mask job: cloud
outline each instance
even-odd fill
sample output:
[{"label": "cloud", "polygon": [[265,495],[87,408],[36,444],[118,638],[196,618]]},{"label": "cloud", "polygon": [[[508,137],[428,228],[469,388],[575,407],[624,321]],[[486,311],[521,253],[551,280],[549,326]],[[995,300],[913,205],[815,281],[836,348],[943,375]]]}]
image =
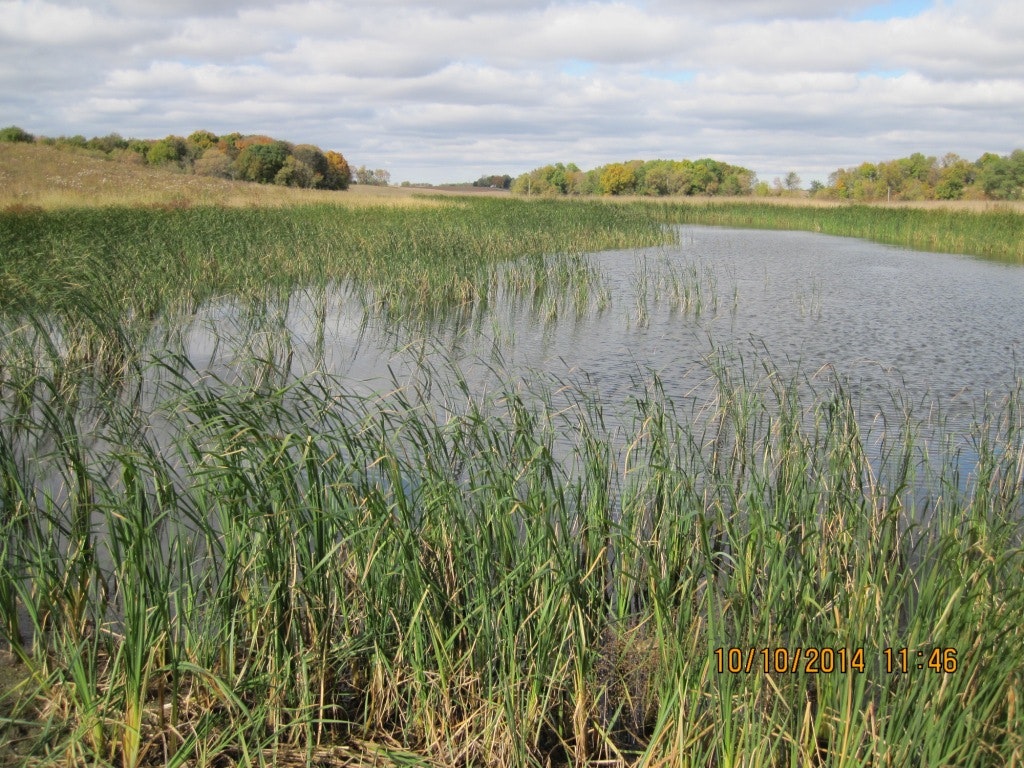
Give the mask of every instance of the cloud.
[{"label": "cloud", "polygon": [[260,132],[343,151],[354,163],[391,168],[395,180],[469,180],[486,171],[517,173],[547,162],[574,161],[585,167],[632,158],[713,156],[750,167],[765,179],[792,169],[809,181],[847,164],[919,151],[939,155],[952,150],[972,159],[984,151],[1007,152],[1019,145],[1024,99],[1024,61],[1018,52],[1024,29],[1019,13],[996,0],[930,2],[857,0],[826,4],[804,0],[704,0],[683,4],[666,0],[451,0],[427,2],[404,0],[263,0],[255,3],[232,0],[109,0],[88,5],[60,0],[0,0],[0,36],[8,62],[0,65],[0,99],[9,122],[44,135],[108,133],[153,137],[196,130]]}]

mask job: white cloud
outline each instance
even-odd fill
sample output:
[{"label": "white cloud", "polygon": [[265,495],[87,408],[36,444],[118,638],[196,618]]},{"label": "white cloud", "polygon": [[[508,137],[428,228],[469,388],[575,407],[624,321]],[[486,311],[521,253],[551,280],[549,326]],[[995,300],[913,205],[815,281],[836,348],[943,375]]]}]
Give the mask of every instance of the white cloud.
[{"label": "white cloud", "polygon": [[0,40],[18,45],[63,48],[70,46],[87,46],[117,44],[137,35],[144,34],[148,25],[139,20],[114,17],[79,6],[67,7],[58,3],[35,0],[11,0],[0,3]]},{"label": "white cloud", "polygon": [[70,0],[0,0],[0,37],[8,60],[0,64],[0,98],[6,121],[44,135],[108,133],[153,137],[196,130],[259,132],[340,150],[356,163],[391,169],[395,180],[469,180],[485,172],[519,172],[546,162],[573,161],[585,167],[630,158],[711,156],[748,166],[767,179],[793,168],[807,180],[848,164],[920,151],[940,155],[952,150],[972,159],[986,150],[1004,153],[1024,143],[1019,130],[1024,114],[1024,59],[1019,53],[1024,24],[1018,12],[995,0],[912,2],[777,0],[712,1],[516,0],[263,0],[257,3],[234,0],[111,0],[86,6]]}]

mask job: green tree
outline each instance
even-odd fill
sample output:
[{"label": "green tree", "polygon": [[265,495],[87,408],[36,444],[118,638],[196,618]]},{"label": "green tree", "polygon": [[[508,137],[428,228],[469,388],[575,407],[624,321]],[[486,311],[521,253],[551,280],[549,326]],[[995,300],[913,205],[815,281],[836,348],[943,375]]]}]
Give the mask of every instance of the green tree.
[{"label": "green tree", "polygon": [[625,163],[614,163],[584,172],[571,163],[564,166],[560,163],[542,167],[521,175],[512,184],[512,192],[519,194],[604,194],[617,195],[634,193],[644,195],[699,194],[750,195],[757,176],[748,169],[709,159],[694,162],[665,160],[642,161],[636,160]]},{"label": "green tree", "polygon": [[356,181],[360,184],[374,186],[387,186],[390,182],[390,173],[385,169],[371,169],[365,166],[361,166],[355,170]]},{"label": "green tree", "polygon": [[852,185],[852,172],[848,169],[838,169],[829,175],[828,182],[828,188],[830,192],[830,197],[834,197],[840,199],[848,199],[851,193],[850,189]]},{"label": "green tree", "polygon": [[218,146],[218,137],[210,131],[202,130],[197,130],[190,134],[186,139],[186,150],[183,162],[195,169],[196,163],[209,151]]},{"label": "green tree", "polygon": [[116,151],[128,148],[129,142],[123,138],[120,134],[114,132],[102,137],[94,137],[88,140],[87,145],[88,148],[100,151],[106,154],[110,154]]},{"label": "green tree", "polygon": [[292,149],[292,156],[300,182],[296,185],[310,188],[322,188],[329,173],[329,168],[327,158],[320,148],[309,144],[299,144]]},{"label": "green tree", "polygon": [[874,174],[870,175],[858,174],[853,181],[849,196],[853,199],[859,201],[870,201],[880,199],[885,199],[888,195],[887,188],[883,182]]},{"label": "green tree", "polygon": [[77,134],[69,137],[65,136],[58,137],[55,141],[55,144],[62,148],[69,148],[82,149],[87,148],[87,140],[82,134]]},{"label": "green tree", "polygon": [[24,142],[26,143],[35,141],[35,137],[31,134],[19,127],[11,125],[0,130],[0,141],[5,142]]},{"label": "green tree", "polygon": [[728,170],[718,190],[720,194],[735,196],[748,195],[752,193],[753,186],[756,181],[756,174],[749,170],[738,166],[728,166]]},{"label": "green tree", "polygon": [[573,163],[566,165],[557,162],[554,166],[549,166],[548,180],[555,189],[562,194],[567,194],[573,174],[579,172],[579,168]]},{"label": "green tree", "polygon": [[580,169],[574,164],[570,163],[567,167],[566,174],[566,194],[577,196],[582,195],[590,195],[599,193],[599,182],[592,177],[591,172],[586,172]]},{"label": "green tree", "polygon": [[940,177],[934,193],[938,199],[953,200],[962,198],[966,187],[974,182],[974,169],[972,165],[955,154],[950,153],[942,158],[940,165]]},{"label": "green tree", "polygon": [[637,192],[642,195],[662,196],[670,194],[670,184],[673,162],[664,160],[655,160],[644,163],[637,172]]},{"label": "green tree", "polygon": [[204,151],[218,144],[219,139],[216,134],[206,130],[196,130],[187,137],[187,142],[202,151]]},{"label": "green tree", "polygon": [[185,157],[187,148],[185,140],[181,137],[172,135],[152,143],[146,154],[146,161],[153,165],[159,165],[173,163],[178,163]]},{"label": "green tree", "polygon": [[313,186],[312,172],[305,164],[297,161],[293,155],[287,155],[282,165],[273,178],[273,183],[277,185],[308,188]]},{"label": "green tree", "polygon": [[668,183],[668,194],[673,195],[681,195],[688,196],[694,194],[693,173],[693,162],[689,160],[674,161],[670,167]]},{"label": "green tree", "polygon": [[289,156],[288,146],[285,142],[275,141],[270,143],[264,143],[250,144],[243,149],[233,163],[233,169],[235,177],[242,180],[263,183],[272,183]]},{"label": "green tree", "polygon": [[927,157],[918,151],[907,158],[900,162],[904,168],[904,176],[908,179],[915,179],[920,182],[927,184],[933,181],[932,175],[936,164],[936,158],[932,157]]},{"label": "green tree", "polygon": [[520,194],[531,195],[556,195],[561,194],[563,190],[554,184],[553,180],[563,180],[567,186],[568,180],[565,176],[564,169],[560,174],[554,165],[547,165],[522,175],[515,180],[511,190]]},{"label": "green tree", "polygon": [[717,181],[713,163],[715,162],[708,159],[701,159],[694,162],[691,169],[691,190],[688,194],[713,194],[717,189]]},{"label": "green tree", "polygon": [[979,158],[978,180],[987,196],[993,199],[1004,200],[1022,199],[1024,195],[1024,150],[1017,149],[1008,156],[1002,157],[989,153]]}]

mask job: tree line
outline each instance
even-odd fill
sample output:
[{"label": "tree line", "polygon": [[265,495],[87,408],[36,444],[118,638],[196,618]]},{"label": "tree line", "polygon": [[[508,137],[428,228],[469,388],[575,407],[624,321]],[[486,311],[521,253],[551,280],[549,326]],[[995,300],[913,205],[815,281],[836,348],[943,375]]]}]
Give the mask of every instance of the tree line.
[{"label": "tree line", "polygon": [[[198,130],[185,137],[172,135],[156,140],[124,138],[116,133],[87,139],[83,136],[36,137],[16,126],[0,129],[0,141],[33,142],[65,149],[74,149],[100,153],[114,159],[154,166],[175,167],[201,175],[268,184],[317,189],[345,190],[353,180],[353,171],[342,154],[333,150],[324,151],[312,144],[295,144],[268,136],[232,133],[219,136],[206,130]],[[387,184],[386,172],[374,172],[361,168],[356,170],[357,182]]]},{"label": "tree line", "polygon": [[708,158],[693,160],[668,160],[634,161],[607,164],[585,172],[573,163],[546,165],[519,176],[511,184],[511,192],[527,195],[727,195],[731,196],[751,194],[756,180],[756,174],[748,169]]},{"label": "tree line", "polygon": [[915,153],[908,157],[877,163],[864,162],[858,166],[836,170],[829,177],[827,185],[812,183],[809,192],[816,197],[861,201],[898,200],[1024,200],[1024,150],[1018,149],[1005,156],[986,153],[972,163],[951,152],[940,159]]},{"label": "tree line", "polygon": [[770,184],[758,180],[752,170],[711,159],[635,161],[609,164],[584,172],[574,164],[549,164],[520,175],[510,184],[513,192],[526,195],[622,195],[663,196],[668,195],[787,196],[808,195],[818,198],[865,202],[878,201],[971,200],[1024,200],[1024,150],[1017,149],[1007,155],[986,153],[973,163],[953,153],[938,158],[915,153],[908,157],[839,169],[830,174],[827,184],[815,181],[805,190],[800,187],[800,178],[794,171]]},{"label": "tree line", "polygon": [[[1018,149],[1005,156],[987,152],[973,162],[951,153],[939,158],[914,153],[908,157],[838,169],[829,176],[827,185],[815,180],[806,191],[800,188],[800,178],[793,172],[770,186],[749,169],[712,159],[634,161],[607,164],[585,172],[573,163],[548,164],[513,178],[507,174],[483,176],[472,185],[507,189],[523,195],[560,195],[727,196],[810,195],[817,198],[855,201],[982,200],[1024,200],[1024,150]],[[350,183],[387,186],[391,174],[384,169],[352,168],[341,154],[308,144],[294,144],[263,135],[216,134],[200,129],[186,137],[172,136],[157,140],[125,139],[116,133],[87,139],[83,136],[36,137],[16,126],[0,129],[0,141],[33,142],[100,153],[131,162],[176,167],[202,175],[307,188],[346,190]]]},{"label": "tree line", "polygon": [[510,189],[513,179],[509,174],[496,175],[484,175],[472,183],[472,187],[502,189]]}]

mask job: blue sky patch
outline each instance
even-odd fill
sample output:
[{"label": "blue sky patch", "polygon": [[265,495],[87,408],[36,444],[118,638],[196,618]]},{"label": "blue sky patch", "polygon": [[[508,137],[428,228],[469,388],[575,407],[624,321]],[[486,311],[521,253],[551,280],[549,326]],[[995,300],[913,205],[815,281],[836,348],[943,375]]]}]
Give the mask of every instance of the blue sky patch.
[{"label": "blue sky patch", "polygon": [[908,70],[904,69],[871,69],[860,74],[873,76],[885,79],[894,79],[907,74]]},{"label": "blue sky patch", "polygon": [[894,18],[912,18],[931,8],[933,4],[932,0],[891,0],[887,2],[881,2],[852,15],[853,20],[860,21],[870,20],[875,21],[882,21]]},{"label": "blue sky patch", "polygon": [[572,59],[562,64],[561,73],[573,76],[584,76],[589,74],[593,71],[595,67],[593,63],[588,61],[577,59]]}]

